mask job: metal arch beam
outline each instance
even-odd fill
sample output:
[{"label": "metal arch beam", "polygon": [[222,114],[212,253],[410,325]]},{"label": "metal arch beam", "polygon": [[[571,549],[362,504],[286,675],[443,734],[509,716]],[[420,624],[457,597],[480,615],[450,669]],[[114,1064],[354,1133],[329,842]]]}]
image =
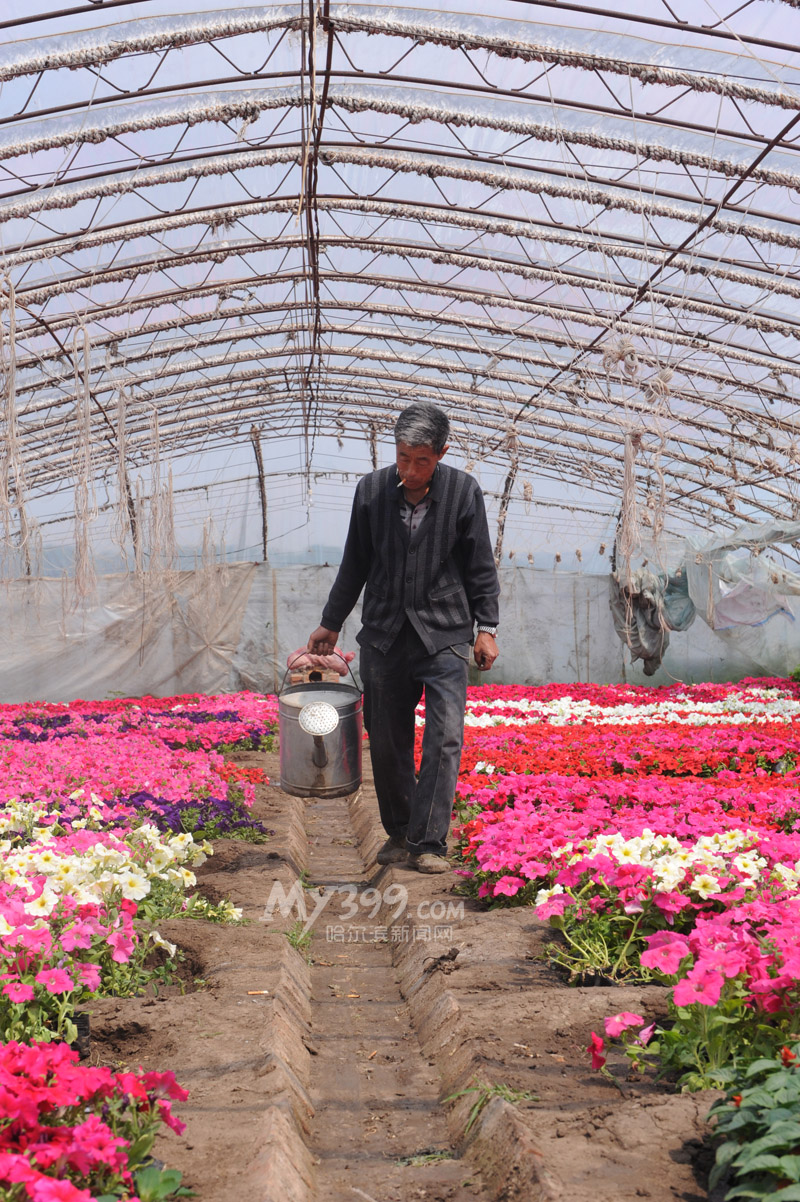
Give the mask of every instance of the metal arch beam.
[{"label": "metal arch beam", "polygon": [[[155,338],[157,334],[213,320],[222,324],[215,334],[186,335],[178,345],[200,346],[285,332],[287,327],[279,323],[271,327],[227,328],[227,323],[234,318],[277,312],[288,314],[306,308],[304,302],[283,301],[274,303],[255,301],[227,308],[214,315],[188,316],[184,314],[134,330],[111,331],[93,338],[94,349],[112,347],[142,334]],[[458,331],[477,330],[488,336],[565,348],[588,346],[588,342],[545,328],[532,331],[526,326],[514,326],[466,314],[453,317],[444,312],[369,301],[368,307],[358,301],[330,300],[322,306],[328,310],[385,315],[411,322],[429,322],[439,327],[455,327]],[[407,341],[421,341],[498,358],[532,362],[556,369],[559,361],[520,352],[509,352],[495,343],[459,343],[452,335],[446,340],[426,337],[425,329],[418,330],[411,324]],[[785,403],[787,396],[774,385],[736,379],[736,387],[744,392],[751,392],[764,401]],[[18,372],[42,363],[63,358],[62,349],[51,349],[17,358]],[[691,375],[724,386],[732,386],[731,377],[723,372],[692,363]],[[175,345],[154,343],[148,350],[126,352],[125,363],[169,353]],[[68,377],[44,376],[29,383],[17,377],[17,393],[26,393]],[[741,419],[752,417],[752,411],[731,401],[720,402],[714,403],[724,412]],[[364,330],[377,337],[406,340],[395,325]],[[743,354],[740,361],[768,372],[775,361]],[[637,352],[642,362],[653,367],[661,366],[659,357],[640,347]],[[573,368],[577,375],[604,376],[603,370],[579,363]],[[781,364],[781,374],[800,377],[800,364]],[[764,414],[764,420],[782,430],[786,425],[781,419]],[[348,327],[329,325],[329,329],[346,334]],[[701,404],[690,392],[687,398]],[[677,388],[676,393],[682,395],[685,390]]]},{"label": "metal arch beam", "polygon": [[[270,374],[283,379],[283,369],[277,368],[272,372],[261,366],[234,372],[213,381],[193,381],[149,391],[146,396],[129,400],[128,411],[131,419],[137,408],[150,407],[161,398],[184,398],[174,413],[179,422],[181,412],[194,396],[218,396],[237,386],[259,380],[268,391]],[[329,388],[331,379],[340,376],[349,379],[380,381],[385,390],[396,389],[406,395],[426,395],[433,399],[473,397],[472,389],[453,381],[374,370],[360,366],[356,369],[329,367],[321,388],[324,393]],[[576,408],[552,401],[534,412],[538,424],[556,432],[568,431],[580,438],[590,437],[595,445],[598,440],[622,449],[625,433],[634,428],[630,420],[618,419],[609,413],[601,417],[593,411],[591,428],[574,420]],[[482,425],[492,427],[505,438],[510,428],[510,413],[502,407],[504,403],[514,404],[516,399],[509,391],[485,388],[480,390]],[[683,452],[684,447],[691,446],[706,457],[709,450],[707,445],[683,434],[676,440],[663,433],[663,452],[674,462],[682,462],[697,467],[697,460]],[[23,444],[29,451],[33,435],[63,428],[64,418],[56,415],[37,423],[27,423],[20,431]],[[796,497],[777,486],[770,476],[760,487],[792,504]],[[736,463],[744,463],[755,470],[763,468],[761,460],[740,453]],[[714,464],[713,469],[717,474],[732,478],[732,469],[724,469]],[[731,489],[733,485],[708,484],[710,488]],[[371,355],[367,357],[396,361],[396,357]],[[341,357],[353,357],[349,347]],[[650,431],[652,438],[659,439],[658,431]],[[521,435],[526,432],[526,427],[519,427]],[[614,456],[621,457],[621,449]]]},{"label": "metal arch beam", "polygon": [[[705,209],[714,210],[714,203],[661,188],[658,200],[644,197],[639,186],[622,181],[612,184],[580,183],[558,168],[538,169],[519,166],[499,166],[493,158],[440,151],[425,153],[387,148],[384,144],[327,142],[319,157],[327,165],[339,164],[373,166],[386,170],[477,183],[495,190],[531,192],[557,198],[569,197],[600,208],[616,209],[698,225],[706,218]],[[293,144],[243,151],[233,147],[214,154],[177,158],[153,166],[76,176],[45,191],[37,187],[11,194],[0,202],[0,222],[73,206],[84,200],[128,193],[152,186],[256,167],[302,162],[302,146]],[[709,227],[721,233],[740,235],[761,242],[800,247],[800,219],[781,217],[777,225],[771,212],[728,202],[726,211],[742,215],[739,221],[714,215]],[[753,216],[764,220],[765,225],[751,220]]]},{"label": "metal arch beam", "polygon": [[[770,89],[733,78],[727,61],[714,65],[715,52],[706,52],[706,69],[669,66],[646,59],[647,42],[628,36],[616,36],[621,49],[629,46],[630,53],[610,54],[568,38],[579,31],[562,27],[543,27],[530,23],[433,12],[408,9],[389,11],[367,5],[333,5],[326,10],[325,22],[338,33],[364,32],[414,40],[420,44],[433,44],[459,50],[481,50],[526,62],[543,62],[642,78],[646,81],[790,107],[795,97],[776,88]],[[0,52],[0,80],[8,80],[50,69],[87,67],[106,63],[134,53],[148,53],[277,29],[308,29],[310,21],[299,4],[210,11],[202,14],[136,19],[86,33],[76,32],[19,42]]]},{"label": "metal arch beam", "polygon": [[[540,141],[569,143],[633,155],[638,160],[666,161],[699,168],[733,179],[744,177],[800,191],[800,159],[791,169],[759,165],[732,157],[735,143],[729,143],[729,158],[719,151],[707,152],[616,133],[599,133],[589,122],[570,128],[556,122],[543,104],[537,118],[532,118],[533,103],[497,106],[497,116],[490,120],[479,105],[447,93],[438,94],[418,89],[351,83],[329,87],[326,105],[354,113],[367,111],[417,121],[425,120],[457,126],[474,126],[530,137]],[[211,92],[180,98],[171,103],[147,102],[98,106],[78,117],[56,117],[24,122],[0,130],[0,158],[9,159],[38,151],[74,146],[149,129],[239,119],[251,121],[269,110],[304,106],[307,101],[301,86]]]},{"label": "metal arch beam", "polygon": [[774,49],[796,52],[797,46],[771,39],[764,39],[750,35],[742,35],[728,30],[712,29],[676,19],[672,21],[666,19],[644,16],[639,12],[617,12],[610,14],[607,8],[602,8],[570,0],[511,0],[515,3],[526,4],[532,7],[550,8],[601,17],[607,20],[610,15],[626,22],[668,29],[678,34],[689,32],[706,37]]},{"label": "metal arch beam", "polygon": [[[532,456],[538,466],[539,475],[562,479],[565,471],[574,472],[576,479],[585,484],[585,448],[581,445],[574,448],[580,452],[581,465],[579,469],[574,464],[565,460],[558,473],[546,470],[554,461],[553,444],[546,443],[542,453],[546,452],[542,461],[542,454]],[[721,520],[726,524],[731,524],[730,507],[727,501],[724,507],[713,498],[709,498],[704,509],[693,499],[698,490],[694,489],[672,500],[679,502],[679,508],[688,513],[705,516],[709,508],[718,509]],[[215,419],[215,426],[222,428],[241,421],[241,413],[228,414],[224,412]],[[386,391],[380,388],[376,392],[375,407],[379,416],[386,416]],[[768,513],[776,517],[786,517],[783,512],[763,503],[759,507],[751,502],[750,509]],[[184,446],[186,426],[181,424],[180,419],[176,418],[179,430],[174,443],[180,449]],[[356,406],[351,409],[357,422],[362,418],[361,410],[369,393],[362,393]],[[351,408],[339,398],[335,412],[338,417],[347,416]],[[245,404],[256,403],[263,406],[264,399],[262,393],[255,393]],[[674,475],[692,484],[696,483],[696,476],[681,472]],[[404,393],[398,396],[399,403],[405,403],[409,396]],[[759,486],[761,481],[744,482],[747,487]],[[205,414],[200,420],[206,430],[208,423]],[[59,471],[54,478],[62,479],[64,474]],[[621,455],[617,452],[617,464],[621,463]],[[569,445],[567,441],[562,440],[566,449]],[[736,515],[736,519],[740,520],[742,515]],[[794,500],[790,498],[790,504],[794,505]]]},{"label": "metal arch beam", "polygon": [[[139,388],[151,380],[161,381],[223,366],[288,357],[287,347],[256,347],[204,358],[199,364],[192,360],[177,363],[166,362],[142,373],[114,377],[106,381],[94,379],[93,394],[98,395]],[[331,356],[422,367],[450,376],[490,379],[519,385],[524,388],[547,386],[546,381],[517,372],[496,370],[484,373],[456,360],[445,361],[395,353],[389,350],[342,346],[325,348]],[[600,391],[590,392],[588,387],[567,384],[556,390],[558,396],[569,398],[573,407],[550,399],[545,407],[570,414],[580,402],[591,402],[613,413],[617,407],[625,414],[649,418],[653,407],[645,400],[610,396]],[[52,420],[57,424],[63,420],[57,415],[63,406],[72,406],[72,393],[61,397],[46,396],[25,406],[26,428],[31,429],[31,416],[36,413],[55,414]],[[729,427],[698,416],[671,413],[664,415],[663,419],[706,433],[716,440],[729,431]],[[164,386],[160,392],[147,391],[143,400],[190,391],[198,385],[226,383],[226,375]],[[505,396],[512,405],[519,401],[514,394],[489,392],[485,384],[478,388],[475,382],[468,391],[480,406],[483,395]],[[791,457],[796,444],[776,445],[773,441],[771,446],[761,448],[767,453]],[[732,406],[716,405],[724,422],[730,423]],[[791,435],[800,432],[800,426],[796,423],[787,425]],[[407,341],[413,345],[420,340],[409,334]],[[706,444],[695,442],[700,449],[712,449]],[[350,333],[346,329],[339,327],[333,333]],[[691,398],[698,407],[703,403],[699,398]],[[380,340],[392,342],[391,336],[383,336]],[[603,380],[599,373],[589,381]],[[695,441],[682,434],[684,441]],[[252,372],[257,378],[260,367]],[[605,420],[615,424],[610,415]]]},{"label": "metal arch beam", "polygon": [[[448,95],[463,95],[528,102],[628,121],[630,112],[619,104],[615,107],[546,94],[524,93],[490,85],[468,84],[457,80],[435,81],[446,87]],[[174,84],[155,85],[125,92],[125,99],[134,98],[140,102],[153,97],[165,97],[179,92],[185,95],[196,89],[201,95],[214,89],[246,81],[269,83],[298,77],[301,73],[293,69],[286,71],[240,73]],[[800,95],[784,90],[757,88],[707,76],[700,86],[692,86],[699,80],[690,73],[689,78],[693,83],[679,83],[680,72],[674,72],[670,84],[705,93],[710,92],[790,110],[800,110]],[[755,133],[748,122],[746,129],[735,130],[675,119],[665,124],[659,116],[646,113],[635,114],[635,125],[660,129],[685,130],[706,135],[710,141],[718,137],[763,146],[770,136]],[[66,104],[42,108],[30,113],[21,112],[0,119],[0,128],[13,125],[21,120],[43,120],[86,110],[86,102],[81,100]],[[385,81],[386,76],[365,70],[339,70],[330,72],[330,77],[342,81]],[[396,84],[430,89],[431,78],[393,73],[389,78]],[[633,76],[654,83],[647,68],[639,65]],[[775,143],[779,147],[794,150],[793,143],[780,137]],[[117,96],[102,98],[113,102],[122,99]],[[311,28],[306,20],[305,29]]]},{"label": "metal arch beam", "polygon": [[[766,426],[782,430],[794,438],[797,432],[797,423],[779,418],[761,417],[752,413],[752,411],[734,402],[718,402],[714,403],[716,409],[725,413],[731,419],[737,422],[746,422],[759,428]],[[702,427],[703,423],[697,420],[693,421],[688,417],[684,420],[686,424]],[[770,450],[768,445],[764,450]]]},{"label": "metal arch beam", "polygon": [[[478,400],[483,422],[489,420],[492,413],[496,413],[502,432],[507,435],[510,425],[509,411],[493,409],[489,406],[515,403],[514,395],[507,390],[484,387],[476,390],[452,379],[441,380],[420,375],[383,372],[359,366],[353,369],[328,365],[324,383],[337,374],[407,385],[411,390],[422,388],[432,397],[474,397]],[[551,397],[545,405],[535,410],[535,420],[547,424],[552,421],[543,414],[553,414],[552,424],[555,429],[560,427],[554,416],[564,419],[564,425],[577,434],[622,442],[614,427],[623,435],[631,429],[638,416],[651,416],[649,408],[640,402],[629,404],[630,416],[617,418],[613,411],[600,413],[594,408],[591,412],[592,427],[568,420],[580,412],[573,406]],[[680,461],[695,462],[677,451],[676,447],[692,446],[703,456],[709,455],[709,445],[682,432],[677,438],[663,431],[663,452]],[[340,351],[331,348],[329,354],[344,358],[349,357],[413,367],[413,358],[380,353],[366,352],[354,355],[351,347]],[[153,391],[147,395],[150,403],[161,395],[173,396],[184,391],[191,393],[196,388],[193,383]],[[268,379],[270,374],[260,367],[230,376],[235,379]],[[736,460],[755,469],[762,467],[760,457],[740,453]],[[769,482],[765,489],[783,497],[792,496]],[[714,466],[718,475],[731,476],[731,469]],[[749,440],[741,440],[743,446],[766,451]],[[657,440],[660,434],[652,429],[649,434]],[[281,379],[283,369],[277,368],[275,374]],[[710,431],[719,435],[720,429],[710,426]],[[781,449],[773,448],[770,454],[779,455]],[[601,396],[593,399],[602,404],[606,399]],[[211,381],[211,389],[222,381]],[[599,423],[608,429],[600,432]],[[472,412],[472,406],[467,404],[467,411]],[[687,424],[678,419],[680,426]]]},{"label": "metal arch beam", "polygon": [[[488,355],[492,347],[481,348],[469,343],[460,343],[455,339],[428,338],[420,331],[398,332],[394,326],[388,328],[337,326],[328,324],[324,331],[341,335],[362,334],[380,339],[388,343],[406,342],[412,345],[422,342],[434,347]],[[240,337],[253,340],[259,337],[285,332],[286,327],[277,325],[269,330],[261,328],[242,330],[237,326],[232,332],[221,329],[215,337],[187,338],[180,344],[188,348],[203,349],[221,342],[229,345]],[[769,429],[789,435],[791,440],[788,446],[775,448],[774,442],[764,448],[765,452],[775,450],[795,461],[798,455],[798,445],[794,440],[798,433],[797,423],[772,416],[763,421]],[[712,407],[728,422],[754,424],[757,420],[756,416],[738,401],[721,401],[716,397]],[[505,353],[501,350],[497,354],[498,362],[506,360],[532,363],[546,368],[555,366],[546,357],[524,356],[518,353]],[[165,346],[142,352],[139,358],[167,358],[178,349],[174,342]],[[587,364],[581,365],[577,374],[584,375],[591,381],[603,382],[607,377],[603,369]],[[31,383],[30,387],[23,384],[18,393],[29,396],[41,386],[58,386],[58,378],[46,377]],[[701,417],[694,418],[691,414],[682,419],[686,424],[697,429],[716,433],[715,427]],[[704,399],[673,386],[670,393],[680,399],[684,398],[700,409],[705,404]],[[786,400],[777,390],[761,389],[761,399]],[[420,318],[436,322],[439,315],[432,312],[420,314]],[[43,406],[36,404],[25,408],[26,414],[41,410]],[[71,405],[72,392],[68,392],[63,399],[64,404]],[[253,357],[263,357],[263,349],[253,350]],[[711,377],[717,382],[730,382],[715,374]],[[489,374],[477,370],[477,377],[489,378]],[[408,314],[393,307],[395,313],[406,318]],[[305,307],[298,302],[294,307],[299,310]],[[506,332],[513,337],[515,332],[510,329]],[[160,324],[174,326],[174,322]],[[134,386],[139,377],[133,377]]]},{"label": "metal arch beam", "polygon": [[[456,268],[508,274],[522,279],[603,293],[626,299],[633,305],[643,298],[643,286],[611,280],[587,271],[538,267],[523,260],[521,256],[512,260],[499,254],[478,254],[418,243],[398,242],[372,235],[364,238],[351,235],[319,235],[317,242],[320,250],[357,248],[367,253],[405,259],[422,259]],[[105,269],[80,271],[57,276],[53,283],[17,288],[18,303],[27,306],[43,306],[53,297],[82,291],[87,280],[93,288],[200,263],[220,263],[232,258],[294,248],[302,250],[308,240],[303,235],[287,235],[263,243],[259,240],[214,244],[184,253],[174,250],[167,254],[144,258]],[[776,332],[787,338],[800,337],[800,317],[795,321],[778,315],[768,316],[738,306],[686,296],[686,289],[673,292],[653,287],[647,293],[656,304],[764,332]],[[656,269],[657,275],[668,262],[671,268],[675,262],[667,256]],[[800,297],[800,287],[793,287],[794,294]],[[318,286],[319,281],[312,269],[311,276]],[[482,288],[484,295],[493,296],[493,292]],[[765,279],[760,286],[769,287]]]},{"label": "metal arch beam", "polygon": [[[167,414],[164,419],[164,447],[174,446],[178,451],[185,447],[186,436],[197,427],[205,436],[211,428],[221,429],[238,428],[244,420],[249,421],[260,412],[263,418],[264,397],[260,391],[244,399],[237,397],[234,405],[229,404],[221,411],[215,406],[200,407],[190,417]],[[557,444],[546,442],[536,454],[529,446],[530,461],[539,467],[554,459],[554,445],[576,453],[572,460],[559,454],[559,470],[553,479],[562,479],[565,471],[573,474],[576,481],[586,485],[585,450],[584,444],[562,437]],[[357,406],[352,407],[352,415],[357,419],[361,416],[360,409],[374,407],[378,415],[385,416],[387,405],[387,391],[380,387],[372,401],[368,393],[361,393]],[[65,452],[55,461],[51,459],[37,476],[43,486],[48,482],[62,480],[64,473],[59,463],[70,464],[69,455]],[[619,480],[609,477],[608,466],[589,478],[593,484],[614,497],[618,497],[618,488],[611,489]],[[710,496],[705,499],[705,509],[716,509],[727,523],[731,522],[730,505]],[[749,508],[778,518],[785,517],[785,512],[763,502],[758,505],[750,502]],[[690,500],[692,493],[672,499],[679,509],[694,513],[698,511],[697,503],[684,503]],[[696,485],[697,474],[674,470],[672,478]],[[336,413],[339,418],[350,415],[351,407],[336,399]],[[147,445],[150,428],[144,418],[139,429],[142,445]],[[619,451],[605,456],[617,465],[620,481],[623,456]],[[397,403],[407,403],[409,393],[397,392]],[[762,481],[748,481],[744,487],[762,487]],[[177,431],[171,440],[168,436],[168,429],[174,425]],[[712,485],[707,485],[709,492],[716,493],[720,491]],[[794,506],[795,498],[783,498]],[[481,461],[492,460],[493,456],[484,456]],[[281,398],[272,397],[280,403]]]},{"label": "metal arch beam", "polygon": [[[520,350],[512,351],[418,331],[401,331],[394,327],[379,327],[364,325],[342,325],[326,322],[320,333],[373,339],[391,344],[426,345],[433,348],[495,358],[499,362],[514,362],[540,368],[556,370],[559,365],[547,356]],[[221,344],[228,346],[241,340],[255,343],[249,353],[236,356],[236,361],[261,358],[274,352],[258,345],[258,339],[287,333],[285,325],[275,324],[270,327],[222,328],[213,335],[189,336],[168,344],[157,344],[128,355],[114,367],[129,370],[131,362],[164,361],[155,371],[162,377],[173,374],[171,356],[185,350],[201,352]],[[713,408],[727,420],[751,418],[751,412],[733,402],[710,401],[686,388],[670,384],[670,395],[691,405]],[[69,390],[63,397],[63,404],[72,404],[72,371],[58,376],[41,376],[31,381],[17,380],[17,396],[31,397],[43,389],[69,384]],[[98,363],[90,367],[95,380],[94,391],[100,394],[118,389],[120,376],[101,384],[105,364]],[[462,365],[463,372],[483,379],[505,378],[506,368],[502,372],[477,366]],[[580,364],[576,372],[580,376],[601,383],[608,379],[607,373],[591,364]],[[769,423],[773,428],[800,434],[800,425],[774,418]],[[41,410],[46,404],[58,405],[60,397],[56,396],[44,402],[27,403],[24,408],[25,415]],[[149,377],[151,372],[138,373],[130,372],[123,387],[136,387]],[[784,401],[786,397],[775,388],[758,388],[760,398]],[[682,420],[699,428],[715,429],[712,423],[689,414]],[[191,369],[200,371],[208,367],[210,360],[204,357]],[[294,324],[293,331],[309,332],[309,324]],[[517,375],[518,380],[529,386],[537,381]],[[294,310],[305,310],[305,303],[295,302]],[[717,383],[724,378],[714,372],[711,376]],[[583,395],[580,389],[572,387],[576,395]],[[226,352],[226,361],[232,361],[230,352]],[[430,312],[429,318],[434,321],[437,315]],[[18,371],[24,367],[18,361]],[[658,366],[654,359],[650,366]]]},{"label": "metal arch beam", "polygon": [[[617,234],[614,241],[598,235],[587,235],[582,227],[567,224],[549,225],[539,221],[523,221],[496,213],[409,200],[321,195],[316,199],[320,212],[369,214],[393,217],[399,220],[421,222],[519,239],[541,241],[591,251],[600,246],[605,256],[659,265],[671,251],[665,243],[660,249],[649,249],[633,239]],[[198,207],[169,215],[106,226],[95,226],[81,234],[55,236],[48,239],[27,240],[24,246],[7,246],[4,260],[6,271],[26,264],[52,259],[128,239],[152,236],[171,230],[204,225],[214,230],[253,215],[296,211],[300,197],[284,195],[280,197]],[[700,252],[690,258],[672,260],[678,269],[707,278],[721,279],[800,298],[800,284],[776,275],[760,275],[749,266],[727,267],[721,263],[739,263],[736,259],[723,260]]]},{"label": "metal arch beam", "polygon": [[[418,259],[463,270],[468,269],[515,276],[528,280],[614,296],[629,300],[631,306],[640,300],[640,288],[576,272],[539,268],[520,263],[511,263],[497,255],[472,255],[374,238],[321,236],[319,242],[320,250],[355,249],[389,258]],[[269,243],[230,243],[223,249],[208,248],[182,255],[169,255],[96,272],[64,277],[51,284],[17,290],[18,303],[24,307],[43,306],[54,297],[83,293],[88,279],[92,287],[150,276],[199,263],[224,263],[227,259],[294,249],[303,250],[306,240],[302,235],[276,238]],[[653,300],[664,307],[766,333],[777,333],[788,339],[800,339],[800,323],[781,316],[770,316],[707,300],[695,300],[680,292],[674,293],[653,289]],[[491,304],[495,293],[485,288],[480,290],[486,303]],[[245,276],[239,286],[246,287],[252,282]],[[86,308],[83,316],[91,315],[93,310]],[[514,295],[507,288],[500,295]]]},{"label": "metal arch beam", "polygon": [[[344,281],[368,287],[371,292],[378,288],[394,291],[441,296],[479,306],[515,310],[531,317],[544,315],[555,321],[561,320],[609,331],[613,324],[612,318],[558,304],[515,299],[503,294],[487,295],[485,290],[469,289],[386,276],[379,277],[341,272],[320,272],[320,278],[333,283]],[[273,283],[297,282],[305,277],[301,270],[242,280],[215,281],[192,289],[193,298],[211,295],[224,296]],[[706,335],[683,335],[670,330],[666,336],[663,330],[629,318],[625,326],[630,335],[695,350],[716,348],[717,344]],[[726,341],[717,352],[721,358],[751,364],[789,375],[795,375],[797,359],[787,355],[755,355],[749,350]],[[165,293],[149,294],[129,301],[98,306],[90,312],[94,320],[107,320],[114,316],[175,303],[175,298],[186,294],[176,288]],[[72,313],[62,317],[49,317],[47,323],[51,331],[74,327],[75,319]],[[43,336],[35,318],[29,326],[18,327],[18,337]],[[579,346],[580,340],[576,339],[570,343]],[[586,342],[589,351],[595,343]],[[361,307],[369,310],[369,302]]]},{"label": "metal arch beam", "polygon": [[[198,364],[193,360],[161,364],[142,373],[114,377],[105,382],[97,379],[92,386],[95,395],[140,389],[150,381],[161,382],[202,370],[206,372],[215,368],[249,363],[257,360],[260,365],[272,358],[287,358],[290,352],[284,347],[256,347],[237,352],[226,351],[214,356],[205,356]],[[547,400],[546,409],[562,413],[574,413],[576,404],[590,402],[610,411],[599,420],[628,429],[634,417],[651,418],[652,406],[645,400],[610,396],[598,390],[591,392],[588,387],[567,384],[557,390],[557,396],[571,399],[572,407],[553,398]],[[404,355],[380,348],[325,346],[327,356],[418,367],[450,377],[468,376],[475,381],[476,369],[457,360],[446,361],[408,354]],[[150,403],[160,396],[174,396],[201,387],[227,383],[228,375],[165,385],[158,389],[144,391],[133,404]],[[665,413],[660,420],[707,432],[716,441],[729,432],[729,426],[696,417]],[[524,388],[547,387],[547,381],[517,372],[495,370],[491,373],[478,373],[485,379],[519,385]],[[34,413],[51,413],[59,403],[71,406],[72,396],[61,398],[47,396],[25,407],[26,430],[34,429],[30,419]],[[502,397],[514,406],[519,401],[515,393],[488,390],[486,386],[472,385],[468,391],[480,405],[483,396]],[[712,447],[682,433],[681,440],[707,452]],[[790,447],[773,446],[769,451],[775,455],[789,455]],[[262,365],[253,369],[249,378],[267,377]],[[626,415],[617,421],[609,415],[618,408]],[[441,386],[445,392],[452,387],[447,380]],[[58,424],[62,419],[54,415],[52,421]],[[276,366],[275,373],[285,370]],[[800,433],[800,424],[794,427]]]}]

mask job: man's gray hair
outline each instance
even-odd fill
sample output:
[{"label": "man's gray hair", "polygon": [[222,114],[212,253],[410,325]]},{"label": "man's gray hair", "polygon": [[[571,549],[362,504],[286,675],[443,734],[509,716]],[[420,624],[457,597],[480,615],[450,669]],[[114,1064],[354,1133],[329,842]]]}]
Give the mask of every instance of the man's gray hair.
[{"label": "man's gray hair", "polygon": [[429,402],[418,402],[405,409],[398,418],[394,428],[394,436],[396,444],[402,442],[412,447],[431,447],[436,454],[440,454],[446,445],[450,430],[449,418],[441,409]]}]

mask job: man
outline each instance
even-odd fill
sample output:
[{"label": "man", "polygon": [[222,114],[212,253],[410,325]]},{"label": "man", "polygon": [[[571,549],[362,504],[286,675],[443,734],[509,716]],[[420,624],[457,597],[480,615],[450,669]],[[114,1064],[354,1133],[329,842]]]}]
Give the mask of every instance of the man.
[{"label": "man", "polygon": [[[383,864],[405,861],[423,873],[447,871],[446,842],[462,749],[469,651],[475,623],[474,659],[481,670],[489,670],[497,657],[498,583],[481,490],[471,475],[441,463],[448,449],[449,421],[441,410],[429,403],[415,403],[402,412],[395,425],[396,465],[370,473],[357,485],[342,563],[317,629],[309,637],[308,650],[327,655],[335,646],[337,635],[363,589],[360,671],[364,689],[364,712],[381,820],[389,837],[376,858]],[[426,712],[419,780],[414,780],[415,709],[424,691]]]}]

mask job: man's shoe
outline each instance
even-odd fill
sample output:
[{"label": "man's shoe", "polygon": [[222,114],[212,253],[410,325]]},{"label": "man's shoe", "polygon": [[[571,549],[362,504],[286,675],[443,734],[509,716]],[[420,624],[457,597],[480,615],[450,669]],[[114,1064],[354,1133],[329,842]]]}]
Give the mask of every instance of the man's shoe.
[{"label": "man's shoe", "polygon": [[398,839],[394,837],[390,837],[379,850],[376,858],[378,864],[385,865],[402,862],[406,860],[408,855],[404,840]]},{"label": "man's shoe", "polygon": [[432,853],[423,853],[417,855],[413,854],[409,855],[409,866],[422,873],[431,874],[437,874],[449,871],[451,866],[446,858]]}]

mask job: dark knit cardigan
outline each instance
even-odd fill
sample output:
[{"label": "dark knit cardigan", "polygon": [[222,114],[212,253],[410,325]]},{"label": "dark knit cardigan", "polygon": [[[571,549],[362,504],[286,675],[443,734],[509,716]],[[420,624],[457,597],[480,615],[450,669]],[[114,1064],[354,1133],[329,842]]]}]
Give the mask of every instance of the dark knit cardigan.
[{"label": "dark knit cardigan", "polygon": [[498,625],[499,582],[491,546],[482,491],[474,479],[467,473],[440,463],[436,468],[429,493],[431,506],[416,532],[411,536],[400,516],[399,476],[395,465],[368,474],[357,484],[343,559],[322,616],[322,626],[338,633],[363,589],[362,626],[358,639],[386,652],[408,618],[431,654],[449,645],[473,641],[473,624]]}]

